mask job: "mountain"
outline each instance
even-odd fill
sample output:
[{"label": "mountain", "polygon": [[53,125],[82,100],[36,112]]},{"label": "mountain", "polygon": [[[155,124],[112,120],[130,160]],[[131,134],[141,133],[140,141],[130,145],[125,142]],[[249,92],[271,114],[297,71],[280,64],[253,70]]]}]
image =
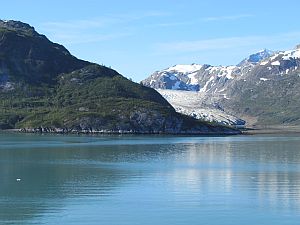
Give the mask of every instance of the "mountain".
[{"label": "mountain", "polygon": [[[229,80],[242,76],[254,67],[258,63],[263,60],[273,55],[275,52],[265,49],[263,50],[251,55],[247,58],[242,61],[236,66],[213,66],[206,64],[176,65],[160,71],[157,71],[141,82],[146,86],[147,86],[157,89],[186,90],[189,91],[198,91],[205,92],[208,87],[209,83],[213,84],[218,83],[225,83]],[[215,82],[211,79],[216,79]]]},{"label": "mountain", "polygon": [[37,33],[34,28],[27,24],[15,21],[0,21],[0,56],[1,74],[2,80],[5,80],[9,73],[10,82],[17,84],[25,84],[30,83],[38,86],[43,85],[55,84],[55,79],[57,74],[69,72],[81,68],[90,64],[90,63],[80,60],[71,55],[68,50],[61,45],[50,42],[45,36]]},{"label": "mountain", "polygon": [[[239,121],[244,120],[251,125],[300,124],[299,77],[300,51],[299,46],[292,50],[273,52],[268,50],[264,50],[254,54],[245,59],[236,66],[217,66],[203,65],[198,71],[194,71],[193,76],[193,85],[199,85],[198,98],[198,103],[185,104],[187,105],[178,111],[178,103],[170,101],[177,111],[186,112],[185,114],[191,115],[189,107],[193,106],[194,115],[195,117],[224,123],[224,119],[217,119],[220,113],[227,118],[226,123],[233,125],[241,125],[231,120],[232,116],[239,118]],[[170,89],[167,84],[161,85],[161,80],[154,80],[154,74],[158,74],[161,72],[156,72],[148,78],[141,82],[145,85],[155,88]],[[177,77],[183,82],[189,78]],[[150,79],[153,84],[148,84]],[[177,90],[184,90],[179,87]],[[182,92],[181,99],[184,99]],[[202,116],[206,114],[211,116]]]},{"label": "mountain", "polygon": [[186,90],[197,91],[199,90],[199,85],[195,79],[194,76],[202,67],[202,65],[193,64],[191,65],[176,65],[174,66],[161,71],[157,71],[147,79],[143,81],[143,85],[158,89]]},{"label": "mountain", "polygon": [[82,60],[76,58],[63,46],[52,42],[29,25],[18,21],[6,21],[0,20],[0,125],[0,129],[9,129],[16,128],[32,132],[63,132],[122,133],[165,133],[182,134],[191,133],[199,134],[214,133],[239,133],[238,131],[205,122],[177,113],[171,105],[155,90],[133,82],[127,79],[112,69]]},{"label": "mountain", "polygon": [[239,63],[238,66],[243,66],[251,64],[254,65],[267,58],[268,58],[276,53],[276,52],[266,49],[264,49],[256,53],[252,54],[248,57]]},{"label": "mountain", "polygon": [[278,52],[270,57],[263,60],[244,76],[238,79],[227,87],[226,93],[228,97],[228,100],[221,99],[221,104],[230,111],[247,118],[250,123],[267,125],[271,124],[290,125],[296,125],[300,124],[300,88],[300,48],[296,48],[292,50]]}]

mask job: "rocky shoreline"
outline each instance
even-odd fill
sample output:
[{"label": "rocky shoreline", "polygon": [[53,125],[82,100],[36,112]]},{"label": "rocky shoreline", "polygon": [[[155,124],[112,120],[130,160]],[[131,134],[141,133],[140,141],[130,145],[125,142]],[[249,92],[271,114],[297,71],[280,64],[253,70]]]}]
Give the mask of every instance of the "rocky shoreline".
[{"label": "rocky shoreline", "polygon": [[155,134],[160,134],[164,135],[168,134],[173,135],[237,135],[241,134],[241,131],[237,130],[228,129],[224,128],[225,129],[216,128],[221,130],[217,131],[215,128],[215,130],[207,131],[209,130],[201,131],[197,130],[175,131],[174,132],[170,131],[166,132],[160,131],[152,131],[124,130],[112,130],[104,129],[100,130],[96,129],[83,129],[63,128],[37,127],[39,128],[24,128],[7,130],[9,131],[23,133],[31,133],[54,134],[138,134],[150,134],[148,135]]}]

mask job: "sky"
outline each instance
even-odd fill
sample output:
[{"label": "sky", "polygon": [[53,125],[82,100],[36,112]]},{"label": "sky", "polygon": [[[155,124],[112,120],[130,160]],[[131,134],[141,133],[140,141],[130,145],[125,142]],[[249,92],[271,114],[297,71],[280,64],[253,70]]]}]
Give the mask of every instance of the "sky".
[{"label": "sky", "polygon": [[136,0],[86,0],[82,1],[70,0],[53,0],[49,1],[35,0],[10,0],[1,2],[1,19],[10,20],[19,20],[30,24],[40,33],[45,34],[51,41],[62,44],[76,57],[113,68],[126,77],[138,82],[147,77],[154,72],[178,64],[187,64],[234,65],[239,63],[243,58],[262,49],[281,50],[293,49],[300,41],[300,29],[299,16],[300,0],[283,1],[275,0],[254,0],[250,1],[232,0]]}]

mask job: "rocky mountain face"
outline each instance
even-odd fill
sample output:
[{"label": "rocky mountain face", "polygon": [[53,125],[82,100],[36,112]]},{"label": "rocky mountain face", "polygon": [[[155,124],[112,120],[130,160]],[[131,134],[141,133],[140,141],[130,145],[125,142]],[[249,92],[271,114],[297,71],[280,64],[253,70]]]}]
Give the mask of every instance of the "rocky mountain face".
[{"label": "rocky mountain face", "polygon": [[[189,106],[193,106],[192,112],[198,111],[194,117],[235,125],[240,125],[242,120],[246,120],[248,124],[274,125],[277,124],[299,124],[300,120],[299,83],[300,79],[299,74],[300,50],[298,46],[292,50],[275,52],[264,50],[250,56],[236,66],[218,66],[202,65],[198,71],[193,71],[193,85],[199,85],[198,96],[198,104],[192,102]],[[169,84],[164,84],[160,81],[167,80],[162,78],[155,80],[159,73],[161,77],[173,75],[162,72],[157,72],[142,82],[144,85],[156,88],[182,90],[183,85],[178,87],[168,88]],[[179,104],[167,98],[174,107],[178,108]],[[186,80],[189,80],[184,84],[188,85],[191,81],[188,76],[184,76]],[[184,106],[184,110],[190,115],[191,110],[185,110],[189,107]],[[218,114],[222,114],[226,119],[220,119]],[[232,116],[237,117],[239,120],[233,121]],[[177,76],[180,81],[185,82],[182,78]],[[185,68],[185,65],[180,66]],[[181,93],[181,98],[184,98]],[[182,111],[183,109],[177,110]]]},{"label": "rocky mountain face", "polygon": [[255,65],[266,58],[267,58],[275,54],[277,52],[270,50],[264,49],[256,53],[252,54],[248,57],[240,62],[238,65],[240,67],[246,66],[249,65]]},{"label": "rocky mountain face", "polygon": [[45,36],[37,33],[34,28],[27,24],[16,21],[0,21],[0,75],[1,79],[10,82],[11,86],[28,83],[39,85],[43,84],[47,85],[56,83],[55,79],[57,74],[69,72],[81,68],[90,64],[91,63],[81,60],[80,60],[71,55],[67,49],[61,45],[50,42]]},{"label": "rocky mountain face", "polygon": [[202,68],[202,65],[193,64],[191,65],[176,65],[167,69],[160,71],[155,72],[155,73],[145,80],[143,82],[144,85],[147,86],[157,89],[161,89],[182,90],[199,91],[199,86],[198,82],[194,77],[197,72]]},{"label": "rocky mountain face", "polygon": [[201,121],[177,113],[174,109],[159,93],[152,89],[130,81],[112,69],[78,59],[70,54],[68,50],[61,45],[49,41],[45,36],[38,33],[30,25],[16,21],[0,21],[0,129],[7,129],[18,128],[24,131],[37,132],[59,132],[64,133],[71,132],[102,133],[158,133],[187,134],[228,133],[240,133],[235,130]]}]

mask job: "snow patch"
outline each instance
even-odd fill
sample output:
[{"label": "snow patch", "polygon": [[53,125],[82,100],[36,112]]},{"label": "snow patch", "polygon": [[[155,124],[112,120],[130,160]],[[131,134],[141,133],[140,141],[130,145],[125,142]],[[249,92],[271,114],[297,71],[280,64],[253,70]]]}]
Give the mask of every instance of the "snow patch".
[{"label": "snow patch", "polygon": [[197,73],[197,72],[193,73],[192,73],[188,75],[189,79],[190,79],[189,84],[197,85],[198,83],[198,81],[195,76]]},{"label": "snow patch", "polygon": [[[278,60],[287,60],[296,59],[300,59],[300,49],[295,49],[293,50],[281,51],[269,58],[270,61],[273,61],[277,59]],[[264,65],[265,61],[261,63],[260,64],[260,65]]]},{"label": "snow patch", "polygon": [[204,88],[201,88],[199,92],[206,92],[207,90],[207,88],[210,82],[213,81],[214,77],[212,75],[210,78],[203,87]]},{"label": "snow patch", "polygon": [[279,61],[275,61],[271,63],[271,65],[278,66],[280,66],[280,62]]},{"label": "snow patch", "polygon": [[260,78],[261,81],[267,81],[271,79],[264,78]]},{"label": "snow patch", "polygon": [[268,64],[268,61],[263,61],[259,64],[261,65],[265,65]]},{"label": "snow patch", "polygon": [[197,71],[201,69],[202,67],[202,65],[196,64],[192,64],[190,65],[176,65],[165,70],[163,71],[170,72],[177,72],[185,74],[192,73]]},{"label": "snow patch", "polygon": [[229,99],[225,93],[223,96],[223,98],[229,100],[230,98]]},{"label": "snow patch", "polygon": [[282,58],[283,60],[298,59],[300,58],[300,49],[295,49],[297,50],[292,50],[283,52],[283,56]]},{"label": "snow patch", "polygon": [[218,77],[226,77],[228,79],[234,79],[233,75],[232,75],[234,70],[239,67],[236,66],[213,66],[208,68],[205,70],[212,74],[213,73],[217,74]]},{"label": "snow patch", "polygon": [[272,61],[276,59],[279,55],[280,53],[276,54],[274,56],[270,57],[271,62]]},{"label": "snow patch", "polygon": [[237,66],[230,66],[226,67],[226,73],[227,71],[226,78],[231,79],[233,79],[232,73],[233,71],[236,67]]}]

